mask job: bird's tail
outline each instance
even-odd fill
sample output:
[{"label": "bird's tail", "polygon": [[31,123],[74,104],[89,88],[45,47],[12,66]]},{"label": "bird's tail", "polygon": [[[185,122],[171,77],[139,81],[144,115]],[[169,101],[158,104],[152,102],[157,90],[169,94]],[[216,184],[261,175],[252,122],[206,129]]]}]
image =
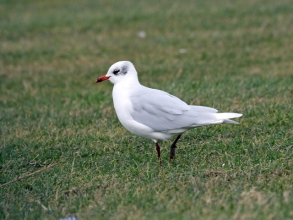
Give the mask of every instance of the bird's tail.
[{"label": "bird's tail", "polygon": [[216,116],[218,120],[218,123],[222,123],[235,124],[240,124],[237,122],[230,119],[237,118],[238,118],[242,116],[242,114],[236,113],[216,113]]}]

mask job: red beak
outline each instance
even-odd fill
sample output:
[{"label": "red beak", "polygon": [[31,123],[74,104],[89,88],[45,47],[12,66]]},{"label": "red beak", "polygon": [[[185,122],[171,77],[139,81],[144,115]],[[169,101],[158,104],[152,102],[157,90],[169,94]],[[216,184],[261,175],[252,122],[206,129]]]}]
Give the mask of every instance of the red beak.
[{"label": "red beak", "polygon": [[96,83],[98,83],[109,79],[111,76],[103,76],[99,77],[96,81]]}]

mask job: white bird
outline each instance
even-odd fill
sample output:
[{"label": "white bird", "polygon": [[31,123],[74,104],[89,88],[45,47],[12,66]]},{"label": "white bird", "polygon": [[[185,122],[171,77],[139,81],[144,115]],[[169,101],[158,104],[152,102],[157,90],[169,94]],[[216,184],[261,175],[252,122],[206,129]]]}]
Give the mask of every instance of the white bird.
[{"label": "white bird", "polygon": [[108,80],[115,85],[114,86],[112,93],[115,110],[119,120],[124,127],[133,134],[153,140],[155,143],[159,161],[161,165],[160,147],[157,140],[166,140],[176,135],[177,137],[171,146],[170,155],[170,161],[174,158],[175,154],[176,143],[184,132],[190,129],[206,125],[219,124],[224,123],[237,124],[239,123],[230,119],[234,118],[238,118],[242,116],[242,114],[236,113],[216,113],[219,111],[211,107],[189,105],[178,98],[163,91],[146,87],[140,84],[138,79],[137,72],[133,64],[128,61],[121,61],[112,65],[109,69],[106,75],[99,77],[96,81],[96,83]]}]

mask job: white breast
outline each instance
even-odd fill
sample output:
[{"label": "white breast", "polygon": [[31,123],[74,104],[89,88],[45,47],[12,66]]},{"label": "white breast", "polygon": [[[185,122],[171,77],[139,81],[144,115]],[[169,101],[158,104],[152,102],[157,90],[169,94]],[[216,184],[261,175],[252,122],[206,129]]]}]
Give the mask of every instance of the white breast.
[{"label": "white breast", "polygon": [[142,124],[137,122],[132,118],[130,113],[133,111],[133,107],[131,102],[130,101],[129,97],[130,93],[131,90],[123,88],[124,89],[122,89],[120,84],[115,84],[113,90],[112,96],[113,96],[114,107],[119,120],[124,127],[129,131],[137,135],[145,137],[147,136],[150,137],[146,134],[150,134],[154,131],[150,128]]},{"label": "white breast", "polygon": [[112,93],[114,105],[115,110],[119,120],[124,127],[130,132],[134,134],[142,137],[149,138],[156,142],[158,140],[166,140],[170,138],[175,135],[171,132],[154,132],[154,130],[149,127],[134,120],[131,116],[131,114],[134,110],[133,105],[130,100],[131,91],[132,92],[136,90],[132,87],[134,86],[126,87],[124,83],[123,85],[119,83],[114,85],[113,91]]}]

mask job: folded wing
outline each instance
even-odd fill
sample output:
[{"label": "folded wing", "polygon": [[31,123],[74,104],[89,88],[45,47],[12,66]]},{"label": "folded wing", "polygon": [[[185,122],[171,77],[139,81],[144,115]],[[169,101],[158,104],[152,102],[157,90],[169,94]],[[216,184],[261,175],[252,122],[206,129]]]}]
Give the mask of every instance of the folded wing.
[{"label": "folded wing", "polygon": [[133,106],[133,110],[131,113],[132,118],[138,122],[143,124],[151,128],[155,131],[167,131],[179,129],[188,129],[188,128],[210,124],[218,120],[215,113],[218,111],[212,108],[201,106],[190,106],[178,98],[160,90],[150,89],[143,86],[143,89],[130,97],[131,102]]}]

